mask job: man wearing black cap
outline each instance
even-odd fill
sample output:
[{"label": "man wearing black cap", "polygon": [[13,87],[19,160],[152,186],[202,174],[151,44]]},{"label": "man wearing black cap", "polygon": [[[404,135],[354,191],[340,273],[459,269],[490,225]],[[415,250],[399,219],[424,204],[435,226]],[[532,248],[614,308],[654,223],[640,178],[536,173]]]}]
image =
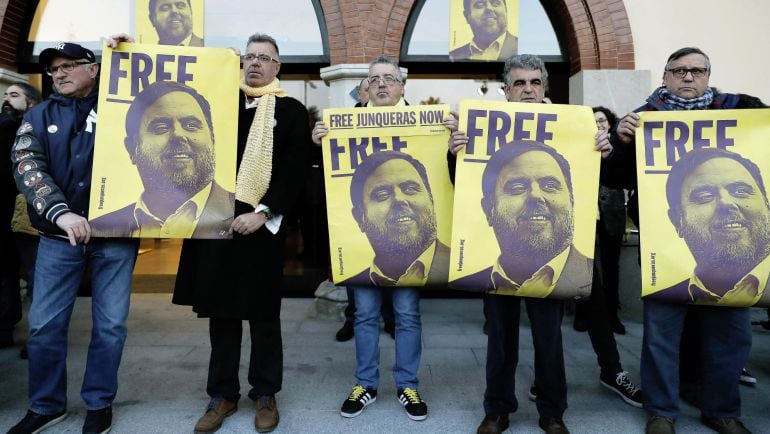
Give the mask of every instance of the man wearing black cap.
[{"label": "man wearing black cap", "polygon": [[[36,268],[35,293],[29,313],[29,389],[30,407],[26,415],[9,433],[33,433],[57,423],[66,417],[67,380],[66,363],[68,327],[80,281],[87,266],[91,271],[93,328],[81,393],[87,409],[83,433],[101,433],[110,430],[112,402],[117,392],[117,373],[126,337],[126,319],[128,314],[131,277],[138,247],[138,239],[116,239],[92,238],[87,216],[90,194],[94,140],[96,132],[99,66],[92,51],[74,43],[61,43],[40,53],[40,64],[52,78],[55,92],[49,100],[37,105],[25,115],[10,153],[16,185],[27,201],[33,226],[41,232]],[[107,41],[115,47],[115,40]]]}]

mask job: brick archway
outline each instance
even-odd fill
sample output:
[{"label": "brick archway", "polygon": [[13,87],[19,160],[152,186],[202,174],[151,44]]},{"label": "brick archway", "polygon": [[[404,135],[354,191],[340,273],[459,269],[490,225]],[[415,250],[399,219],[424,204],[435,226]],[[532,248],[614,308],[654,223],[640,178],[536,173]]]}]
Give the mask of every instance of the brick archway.
[{"label": "brick archway", "polygon": [[[634,69],[634,57],[633,40],[629,20],[622,0],[541,0],[543,7],[553,23],[560,41],[569,53],[571,74],[588,69]],[[399,59],[401,42],[409,15],[415,4],[415,0],[321,0],[327,25],[331,64],[352,63],[366,63],[381,53]]]},{"label": "brick archway", "polygon": [[[622,0],[540,0],[553,23],[560,41],[569,53],[571,73],[594,69],[634,69],[634,55],[633,40],[629,20]],[[416,0],[321,0],[328,30],[328,43],[331,64],[352,63],[366,63],[381,54],[399,58],[402,39],[409,16]],[[0,0],[0,66],[16,70],[16,52],[20,38],[27,38],[21,32],[25,16],[34,12],[27,9],[36,7],[38,1],[14,0]]]}]

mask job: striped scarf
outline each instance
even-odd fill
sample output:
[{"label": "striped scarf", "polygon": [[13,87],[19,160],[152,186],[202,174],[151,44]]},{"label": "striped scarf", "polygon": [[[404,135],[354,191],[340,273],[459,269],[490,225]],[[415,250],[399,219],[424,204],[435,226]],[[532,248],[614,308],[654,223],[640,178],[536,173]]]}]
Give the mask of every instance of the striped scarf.
[{"label": "striped scarf", "polygon": [[247,137],[245,149],[236,180],[236,199],[249,204],[256,208],[269,187],[272,171],[273,145],[273,133],[276,96],[281,97],[286,96],[286,91],[280,88],[278,79],[274,79],[270,84],[258,88],[250,87],[244,82],[240,83],[240,88],[248,97],[262,97],[258,105]]},{"label": "striped scarf", "polygon": [[691,99],[684,99],[672,93],[665,87],[659,87],[653,94],[651,99],[660,101],[665,110],[705,110],[713,103],[714,93],[711,88],[707,88],[706,92],[702,96]]}]

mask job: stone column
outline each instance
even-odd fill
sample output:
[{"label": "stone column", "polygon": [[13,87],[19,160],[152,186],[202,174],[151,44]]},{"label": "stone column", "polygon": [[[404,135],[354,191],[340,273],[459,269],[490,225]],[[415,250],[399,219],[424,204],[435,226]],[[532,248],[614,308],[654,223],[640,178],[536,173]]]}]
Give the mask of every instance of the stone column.
[{"label": "stone column", "polygon": [[591,106],[601,105],[611,109],[620,117],[642,105],[651,92],[651,72],[647,70],[583,70],[569,78],[569,103]]}]

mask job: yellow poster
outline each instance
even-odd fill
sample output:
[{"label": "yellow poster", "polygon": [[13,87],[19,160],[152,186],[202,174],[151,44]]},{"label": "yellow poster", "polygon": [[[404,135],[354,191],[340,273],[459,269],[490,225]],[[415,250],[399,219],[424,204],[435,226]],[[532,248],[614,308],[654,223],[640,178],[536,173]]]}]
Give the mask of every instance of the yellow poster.
[{"label": "yellow poster", "polygon": [[98,128],[96,133],[89,218],[95,236],[157,238],[230,238],[229,229],[234,213],[239,57],[229,49],[200,48],[121,43],[115,51],[103,45],[98,108]]},{"label": "yellow poster", "polygon": [[504,61],[518,53],[518,32],[519,0],[451,0],[450,5],[450,23],[449,56],[452,61],[460,60],[465,61],[475,60],[482,61]]},{"label": "yellow poster", "polygon": [[468,132],[469,142],[457,157],[450,268],[450,287],[497,294],[544,298],[580,298],[590,294],[592,278],[595,228],[598,209],[598,189],[600,153],[594,150],[597,127],[590,107],[548,104],[534,104],[461,100],[460,105],[460,130]]},{"label": "yellow poster", "polygon": [[136,0],[136,39],[137,43],[168,45],[176,45],[198,47],[204,47],[204,0]]},{"label": "yellow poster", "polygon": [[770,290],[768,286],[770,271],[770,211],[766,187],[770,174],[770,148],[766,145],[770,132],[770,109],[749,110],[679,111],[643,112],[636,137],[640,219],[642,287],[642,296],[672,302],[727,306],[770,306]]},{"label": "yellow poster", "polygon": [[452,200],[452,188],[447,167],[446,154],[449,131],[442,122],[450,114],[448,105],[362,108],[324,110],[323,119],[330,133],[322,139],[333,281],[337,284],[371,286],[445,286],[447,281]]}]

